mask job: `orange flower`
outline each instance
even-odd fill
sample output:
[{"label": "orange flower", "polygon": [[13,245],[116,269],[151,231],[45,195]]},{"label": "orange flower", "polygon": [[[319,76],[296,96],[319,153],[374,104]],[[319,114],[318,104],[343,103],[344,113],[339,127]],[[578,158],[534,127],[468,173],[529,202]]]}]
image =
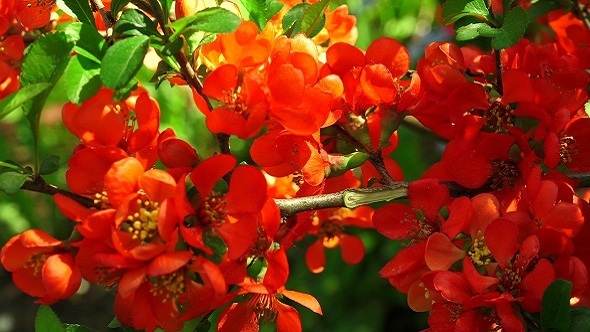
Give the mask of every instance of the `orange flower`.
[{"label": "orange flower", "polygon": [[64,123],[72,133],[78,137],[85,145],[93,147],[105,146],[118,147],[130,154],[135,154],[136,158],[140,159],[143,165],[147,168],[153,165],[157,158],[157,152],[155,148],[157,142],[160,113],[157,103],[149,97],[147,93],[141,91],[137,92],[137,96],[132,96],[124,102],[113,102],[114,91],[103,88],[93,97],[83,102],[81,107],[69,102],[62,108],[62,116]]},{"label": "orange flower", "polygon": [[141,260],[148,260],[167,250],[173,249],[178,239],[177,226],[181,219],[174,208],[174,197],[177,193],[177,184],[171,175],[162,170],[152,169],[146,171],[137,159],[130,157],[115,162],[105,176],[105,186],[108,199],[110,203],[116,211],[114,222],[115,231],[112,236],[114,246],[123,256]]},{"label": "orange flower", "polygon": [[203,94],[212,99],[218,101],[218,106],[211,110],[196,99],[200,108],[206,116],[207,127],[214,133],[223,133],[237,136],[244,139],[253,137],[259,133],[264,123],[269,105],[261,83],[257,76],[240,72],[238,67],[231,64],[224,64],[219,67],[209,74],[203,83]]},{"label": "orange flower", "polygon": [[73,258],[60,241],[39,230],[31,229],[13,237],[5,244],[0,254],[1,262],[5,269],[12,272],[13,281],[23,292],[38,298],[37,302],[41,304],[51,304],[71,296],[78,290],[81,282],[81,274],[74,262]]}]

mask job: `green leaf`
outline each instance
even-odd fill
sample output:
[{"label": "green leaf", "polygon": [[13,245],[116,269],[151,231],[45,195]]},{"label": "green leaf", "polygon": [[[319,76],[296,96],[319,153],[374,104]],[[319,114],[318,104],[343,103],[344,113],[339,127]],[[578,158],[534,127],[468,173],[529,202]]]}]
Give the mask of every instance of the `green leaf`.
[{"label": "green leaf", "polygon": [[38,172],[38,154],[39,126],[40,116],[46,100],[49,94],[63,73],[68,63],[74,44],[73,42],[69,41],[67,35],[63,32],[56,32],[51,34],[42,35],[27,49],[21,69],[21,87],[24,88],[30,85],[41,83],[48,83],[49,87],[35,97],[31,99],[23,105],[23,111],[28,121],[32,131],[35,157],[34,171]]},{"label": "green leaf", "polygon": [[47,175],[53,173],[58,170],[60,165],[59,164],[60,157],[56,155],[50,155],[41,162],[40,169],[40,174],[43,175]]},{"label": "green leaf", "polygon": [[203,241],[214,253],[210,259],[215,262],[219,262],[224,254],[227,253],[228,248],[224,241],[221,237],[205,233],[203,236]]},{"label": "green leaf", "polygon": [[531,5],[526,11],[529,23],[533,22],[542,16],[554,10],[562,7],[559,1],[553,0],[542,0],[544,1],[539,1]]},{"label": "green leaf", "polygon": [[139,83],[138,79],[134,78],[127,84],[127,85],[119,89],[115,90],[115,92],[113,96],[113,100],[117,102],[123,101],[129,97],[132,91],[136,90],[138,87],[138,83]]},{"label": "green leaf", "polygon": [[117,90],[122,88],[128,85],[140,69],[149,46],[149,37],[145,36],[135,36],[117,42],[107,50],[102,62],[100,73],[101,79],[106,87]]},{"label": "green leaf", "polygon": [[111,13],[113,17],[117,17],[118,12],[122,10],[130,1],[131,0],[113,0],[111,3]]},{"label": "green leaf", "polygon": [[75,15],[77,19],[81,22],[89,24],[96,28],[94,17],[88,0],[62,0],[65,4]]},{"label": "green leaf", "polygon": [[195,332],[207,332],[211,330],[211,322],[208,320],[204,320],[202,321],[201,321],[197,327],[196,326]]},{"label": "green leaf", "polygon": [[126,9],[121,15],[114,28],[114,32],[119,35],[124,36],[138,36],[142,35],[151,36],[159,36],[159,34],[156,26],[150,18],[141,11],[136,9]]},{"label": "green leaf", "polygon": [[68,25],[68,26],[64,31],[71,42],[75,43],[74,51],[80,56],[83,56],[99,64],[106,53],[107,47],[105,40],[96,30],[96,29],[88,24],[79,22],[75,22]]},{"label": "green leaf", "polygon": [[473,16],[478,18],[483,21],[492,21],[489,11],[484,1],[485,0],[447,0],[444,5],[442,15],[444,24],[450,24],[463,17],[468,16]]},{"label": "green leaf", "polygon": [[37,83],[25,87],[7,96],[0,101],[0,119],[2,119],[13,111],[17,109],[25,103],[31,99],[37,96],[42,93],[50,87],[50,83]]},{"label": "green leaf", "polygon": [[199,31],[215,33],[227,33],[235,31],[242,21],[237,15],[229,11],[219,7],[211,7],[198,12],[191,16],[182,18],[168,25],[176,31],[171,37],[172,38],[185,33],[193,33]]},{"label": "green leaf", "polygon": [[309,6],[302,17],[300,30],[307,36],[311,38],[319,33],[323,27],[325,23],[325,11],[329,4],[331,0],[321,0]]},{"label": "green leaf", "polygon": [[174,0],[159,0],[164,12],[165,16],[165,21],[167,22],[169,13],[170,13],[173,1]]},{"label": "green leaf", "polygon": [[95,330],[93,330],[88,327],[77,324],[63,324],[63,328],[64,327],[66,332],[92,332]]},{"label": "green leaf", "polygon": [[504,21],[499,34],[492,39],[492,47],[495,49],[502,49],[507,48],[517,43],[518,41],[524,34],[528,25],[527,15],[523,8],[519,7],[515,7],[504,17]]},{"label": "green leaf", "polygon": [[66,87],[66,92],[69,100],[74,103],[79,104],[93,96],[98,92],[102,85],[102,82],[100,78],[100,65],[93,61],[89,60],[85,57],[77,55],[71,58],[64,75],[68,78],[65,83]]},{"label": "green leaf", "polygon": [[586,307],[573,307],[570,311],[571,317],[570,315],[571,320],[570,324],[569,331],[585,331],[590,325],[590,308]]},{"label": "green leaf", "polygon": [[502,0],[502,2],[503,12],[506,13],[511,9],[512,3],[515,1],[513,0]]},{"label": "green leaf", "polygon": [[543,294],[541,316],[541,324],[544,331],[569,331],[570,323],[570,298],[572,287],[571,283],[562,279],[557,279],[550,284]]},{"label": "green leaf", "polygon": [[462,41],[474,39],[478,37],[492,37],[497,35],[500,33],[500,29],[495,28],[491,27],[486,23],[482,22],[477,19],[473,17],[465,17],[456,21],[454,25],[457,40]]},{"label": "green leaf", "polygon": [[41,305],[38,310],[35,319],[35,332],[64,332],[66,331],[62,324],[57,316],[49,306]]},{"label": "green leaf", "polygon": [[301,3],[291,8],[291,9],[287,12],[283,18],[282,22],[282,26],[285,33],[288,37],[294,36],[296,34],[300,32],[301,28],[301,21],[306,11],[310,5],[309,3]]},{"label": "green leaf", "polygon": [[275,0],[240,0],[248,12],[250,16],[250,20],[254,22],[258,25],[259,31],[263,30],[269,20],[281,10],[284,4]]},{"label": "green leaf", "polygon": [[590,101],[587,101],[584,106],[585,113],[590,117]]},{"label": "green leaf", "polygon": [[0,189],[8,194],[12,194],[17,192],[26,181],[29,175],[20,173],[12,172],[6,172],[4,173],[0,173]]}]

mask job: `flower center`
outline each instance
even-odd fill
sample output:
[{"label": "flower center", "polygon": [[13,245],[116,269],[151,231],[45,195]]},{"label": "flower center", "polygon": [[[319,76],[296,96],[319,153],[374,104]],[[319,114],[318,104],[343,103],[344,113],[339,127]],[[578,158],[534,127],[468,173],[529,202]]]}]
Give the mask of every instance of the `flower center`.
[{"label": "flower center", "polygon": [[94,266],[94,272],[97,276],[96,283],[110,289],[114,288],[116,284],[122,276],[122,270],[114,267],[104,266]]},{"label": "flower center", "polygon": [[255,314],[255,322],[265,321],[270,322],[275,321],[277,314],[277,310],[275,307],[275,301],[277,301],[274,295],[268,294],[255,294],[248,302],[248,304],[253,310]]},{"label": "flower center", "polygon": [[410,241],[410,244],[415,244],[427,240],[430,235],[437,232],[437,228],[433,224],[429,222],[426,215],[423,211],[414,208],[414,215],[408,215],[403,219],[402,219],[401,223],[409,223],[410,225],[408,232],[407,237]]},{"label": "flower center", "polygon": [[176,271],[172,273],[159,276],[151,280],[151,286],[150,293],[154,296],[162,296],[162,303],[166,303],[167,301],[171,299],[175,300],[182,294],[185,292],[184,274],[180,271]]},{"label": "flower center", "polygon": [[157,225],[159,210],[159,202],[143,201],[137,198],[138,211],[127,217],[127,222],[128,224],[127,231],[132,233],[132,239],[140,239],[143,241],[148,241],[154,238],[158,234]]},{"label": "flower center", "polygon": [[516,289],[519,284],[521,283],[522,279],[523,270],[513,266],[508,266],[502,271],[502,275],[500,281],[502,286],[507,290],[512,290]]},{"label": "flower center", "polygon": [[508,128],[514,126],[514,111],[509,105],[504,105],[498,101],[493,101],[489,109],[484,112],[484,116],[487,118],[486,127],[490,130],[494,132],[504,132]]},{"label": "flower center", "polygon": [[47,7],[51,8],[54,5],[55,1],[53,0],[28,0],[27,2],[27,6],[28,8],[37,7]]},{"label": "flower center", "polygon": [[491,252],[487,246],[482,236],[480,239],[476,238],[474,240],[471,248],[468,253],[473,263],[479,266],[487,265],[487,264],[491,263],[492,257]]},{"label": "flower center", "polygon": [[340,234],[344,232],[345,227],[342,223],[342,218],[338,215],[331,215],[328,220],[320,220],[316,215],[313,219],[313,225],[319,225],[318,233],[318,237],[323,238],[323,245],[328,248],[336,247],[339,243]]},{"label": "flower center", "polygon": [[488,181],[489,188],[493,190],[498,190],[506,186],[514,186],[517,182],[521,175],[520,171],[518,167],[513,161],[499,160],[493,160],[490,167],[490,171],[491,175]]},{"label": "flower center", "polygon": [[218,226],[223,223],[226,219],[227,212],[225,209],[226,203],[223,195],[215,193],[211,193],[202,204],[199,210],[198,215],[199,222],[204,225]]},{"label": "flower center", "polygon": [[572,162],[574,157],[579,153],[579,146],[575,138],[571,136],[565,136],[560,139],[560,158],[562,163],[566,164]]},{"label": "flower center", "polygon": [[24,269],[33,269],[33,274],[36,278],[40,275],[42,267],[48,258],[49,256],[46,254],[42,253],[38,253],[33,255],[32,255],[23,266]]},{"label": "flower center", "polygon": [[110,201],[109,201],[107,196],[107,192],[103,190],[103,191],[94,195],[94,199],[93,201],[94,205],[98,207],[100,209],[107,209],[110,205]]},{"label": "flower center", "polygon": [[240,115],[245,118],[247,118],[248,112],[247,106],[241,95],[241,87],[239,86],[235,89],[236,90],[232,89],[228,91],[223,91],[224,95],[221,101],[227,109],[233,110],[236,114]]}]

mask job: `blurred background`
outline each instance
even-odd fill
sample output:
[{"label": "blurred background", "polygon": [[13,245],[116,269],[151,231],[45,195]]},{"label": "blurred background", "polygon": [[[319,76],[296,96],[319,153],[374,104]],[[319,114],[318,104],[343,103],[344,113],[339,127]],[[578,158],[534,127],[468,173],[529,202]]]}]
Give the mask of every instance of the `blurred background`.
[{"label": "blurred background", "polygon": [[[304,239],[288,252],[292,270],[286,288],[312,294],[321,303],[324,315],[319,316],[299,305],[291,303],[300,312],[304,331],[418,331],[426,328],[426,314],[412,312],[407,306],[405,295],[398,292],[379,276],[379,270],[400,249],[400,244],[389,240],[372,230],[352,230],[362,238],[366,247],[366,257],[359,265],[349,266],[343,262],[338,248],[327,252],[327,266],[323,273],[317,275],[310,272],[304,262],[305,251],[312,242],[312,238]],[[438,0],[351,0],[332,2],[332,8],[347,2],[351,13],[356,16],[359,35],[357,46],[364,49],[375,39],[381,36],[394,37],[406,45],[410,51],[414,64],[430,41],[450,39],[447,30],[440,27],[437,18],[440,12]],[[29,192],[20,191],[12,196],[0,191],[0,246],[7,242],[11,237],[29,228],[40,228],[59,239],[68,239],[73,225],[56,208],[51,197]],[[145,85],[159,102],[162,113],[161,129],[172,127],[180,137],[192,143],[201,155],[208,156],[215,147],[214,137],[204,135],[204,121],[186,90],[165,83],[156,91],[149,85]],[[58,155],[60,159],[60,170],[46,177],[47,182],[66,188],[64,174],[67,168],[67,161],[77,143],[76,138],[67,131],[61,121],[61,107],[66,99],[62,80],[54,90],[42,115],[40,154],[42,159],[50,155]],[[84,283],[79,292],[70,299],[51,306],[63,322],[85,325],[97,331],[109,331],[108,325],[113,318],[113,294]],[[33,331],[34,317],[38,308],[33,299],[22,293],[13,285],[10,274],[0,267],[0,332],[15,331]],[[403,126],[399,131],[399,147],[391,156],[400,164],[408,181],[418,179],[425,169],[439,158],[441,147],[431,138]],[[13,160],[22,165],[33,164],[32,137],[27,123],[19,111],[0,121],[0,160]],[[242,155],[247,154],[248,145],[232,140],[232,149]],[[143,67],[140,77],[147,82],[153,73]],[[273,330],[268,325],[262,330]]]}]

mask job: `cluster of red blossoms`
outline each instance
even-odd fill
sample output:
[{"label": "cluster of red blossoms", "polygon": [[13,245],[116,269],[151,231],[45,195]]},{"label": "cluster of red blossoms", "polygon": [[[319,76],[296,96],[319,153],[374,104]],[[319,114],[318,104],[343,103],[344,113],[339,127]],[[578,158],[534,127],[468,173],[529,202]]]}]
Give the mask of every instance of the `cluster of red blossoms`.
[{"label": "cluster of red blossoms", "polygon": [[[355,21],[344,5],[326,13],[326,27],[313,39],[300,33],[288,38],[280,28],[281,18],[294,3],[288,3],[260,32],[256,23],[244,20],[234,33],[219,34],[214,41],[197,49],[191,65],[208,68],[202,86],[191,86],[194,100],[212,134],[253,140],[250,150],[253,165],[242,164],[228,152],[204,158],[170,129],[160,130],[160,108],[142,87],[124,101],[114,101],[114,92],[105,88],[80,105],[69,103],[62,108],[63,123],[81,141],[69,160],[66,180],[73,195],[55,194],[55,203],[76,226],[72,238],[62,242],[39,230],[30,230],[14,237],[2,248],[1,261],[20,289],[47,305],[74,295],[83,279],[116,291],[115,310],[119,322],[137,329],[181,330],[186,322],[220,309],[218,331],[253,331],[266,321],[276,322],[279,331],[300,331],[301,324],[297,310],[281,301],[284,296],[321,315],[320,304],[310,295],[285,289],[290,267],[286,251],[308,235],[316,239],[305,254],[310,272],[321,273],[326,265],[325,249],[340,247],[343,260],[351,265],[361,261],[366,251],[360,238],[346,232],[349,227],[374,228],[387,237],[407,244],[380,272],[394,287],[408,294],[408,303],[415,311],[430,311],[429,321],[432,331],[525,331],[524,313],[539,313],[544,290],[557,278],[572,282],[572,303],[589,305],[588,271],[590,248],[583,239],[590,235],[590,204],[575,193],[578,182],[567,173],[590,171],[590,120],[583,108],[588,99],[590,32],[576,16],[556,10],[543,18],[555,33],[539,45],[524,39],[512,47],[491,53],[447,43],[433,42],[413,72],[408,50],[394,38],[378,38],[364,52],[352,45],[356,38]],[[352,188],[395,186],[404,178],[399,166],[388,157],[398,145],[397,128],[406,116],[414,116],[422,125],[449,141],[440,160],[407,188],[410,205],[390,203],[374,211],[371,207],[316,209],[290,214],[278,203],[291,199],[310,199]],[[0,82],[9,82],[25,48],[21,37],[3,36],[0,43],[18,45],[0,49]],[[0,36],[9,31],[13,7],[0,5]],[[35,3],[50,11],[53,4]]]}]

